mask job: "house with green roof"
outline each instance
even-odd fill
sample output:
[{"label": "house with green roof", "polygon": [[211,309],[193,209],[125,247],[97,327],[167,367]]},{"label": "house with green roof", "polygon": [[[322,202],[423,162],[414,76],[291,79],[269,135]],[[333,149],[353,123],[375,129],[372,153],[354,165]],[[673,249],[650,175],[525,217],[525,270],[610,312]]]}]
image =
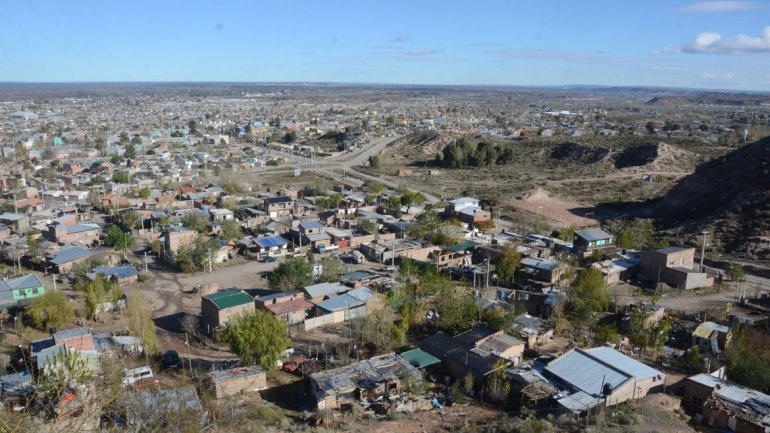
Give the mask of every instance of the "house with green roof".
[{"label": "house with green roof", "polygon": [[203,324],[206,328],[207,332],[211,332],[215,329],[226,324],[231,319],[239,314],[255,310],[255,303],[253,298],[243,291],[236,289],[227,289],[208,295],[201,297],[201,312]]}]

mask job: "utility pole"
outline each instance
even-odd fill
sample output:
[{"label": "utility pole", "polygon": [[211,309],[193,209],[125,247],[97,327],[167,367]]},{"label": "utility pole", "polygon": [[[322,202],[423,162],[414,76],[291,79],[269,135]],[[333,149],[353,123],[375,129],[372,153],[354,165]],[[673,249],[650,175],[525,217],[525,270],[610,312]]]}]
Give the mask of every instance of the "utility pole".
[{"label": "utility pole", "polygon": [[145,250],[144,253],[144,258],[145,272],[148,276],[149,275],[148,268],[147,256],[147,252]]},{"label": "utility pole", "polygon": [[212,266],[212,261],[210,247],[207,248],[208,254],[208,259],[209,269],[209,273],[213,273]]},{"label": "utility pole", "polygon": [[703,273],[704,271],[704,264],[703,266],[704,261],[705,249],[708,231],[704,230],[702,232],[704,239],[703,237],[702,250],[700,260],[700,272]]},{"label": "utility pole", "polygon": [[185,344],[187,351],[188,359],[188,363],[191,376],[192,378],[193,373],[192,368],[190,351],[188,334],[186,332],[185,334]]}]

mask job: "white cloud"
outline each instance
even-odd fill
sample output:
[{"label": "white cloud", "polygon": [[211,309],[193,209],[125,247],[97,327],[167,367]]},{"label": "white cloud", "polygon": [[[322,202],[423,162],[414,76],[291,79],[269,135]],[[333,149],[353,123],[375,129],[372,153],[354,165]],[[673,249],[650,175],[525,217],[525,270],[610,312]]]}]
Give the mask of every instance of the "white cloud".
[{"label": "white cloud", "polygon": [[744,34],[740,34],[730,37],[723,37],[721,34],[713,32],[704,32],[697,35],[693,41],[680,47],[666,47],[662,49],[651,53],[653,55],[678,54],[677,53],[734,54],[765,53],[770,53],[770,27],[766,27],[759,36],[751,36]]},{"label": "white cloud", "polygon": [[409,50],[406,54],[409,56],[418,57],[429,56],[437,53],[437,49],[426,48],[424,49],[418,49],[410,51]]},{"label": "white cloud", "polygon": [[398,35],[393,41],[393,42],[400,43],[410,42],[411,40],[410,36],[406,35]]},{"label": "white cloud", "polygon": [[763,8],[767,8],[767,4],[763,3],[748,1],[708,1],[706,2],[699,2],[688,5],[679,9],[681,12],[694,12],[698,13],[705,12],[728,12],[750,10]]},{"label": "white cloud", "polygon": [[705,73],[701,75],[701,78],[707,80],[731,80],[735,78],[736,77],[734,73],[730,72],[726,72],[722,73]]}]

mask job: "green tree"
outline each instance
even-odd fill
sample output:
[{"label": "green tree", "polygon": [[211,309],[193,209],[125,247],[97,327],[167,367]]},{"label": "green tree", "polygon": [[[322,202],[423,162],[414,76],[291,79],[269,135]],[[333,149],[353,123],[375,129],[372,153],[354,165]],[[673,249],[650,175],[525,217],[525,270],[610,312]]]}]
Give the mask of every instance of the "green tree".
[{"label": "green tree", "polygon": [[255,310],[238,316],[230,320],[224,338],[229,344],[232,352],[238,355],[243,365],[251,365],[257,363],[265,369],[272,369],[280,358],[284,350],[291,344],[286,324],[271,313],[259,310]]},{"label": "green tree", "polygon": [[155,330],[155,324],[152,318],[153,308],[152,304],[147,303],[141,291],[135,291],[127,298],[126,309],[126,314],[128,318],[128,327],[132,335],[141,339],[147,357],[157,352],[158,346]]},{"label": "green tree", "polygon": [[609,295],[603,274],[597,268],[590,267],[581,271],[578,277],[571,301],[578,306],[583,305],[592,311],[602,311],[607,308],[609,301]]},{"label": "green tree", "polygon": [[127,232],[123,232],[118,226],[113,225],[108,229],[105,240],[107,244],[124,253],[128,250],[133,247],[134,239],[131,233]]},{"label": "green tree", "polygon": [[495,263],[497,275],[504,281],[509,281],[513,279],[516,271],[520,265],[523,256],[514,248],[508,246],[498,257]]},{"label": "green tree", "polygon": [[438,314],[436,325],[442,330],[453,335],[466,330],[470,328],[473,321],[478,318],[478,310],[474,299],[472,290],[467,287],[458,286],[441,290],[436,296],[436,310]]},{"label": "green tree", "polygon": [[620,342],[620,335],[617,330],[615,326],[608,324],[598,326],[594,334],[594,343],[598,345],[603,345],[608,342],[617,346]]},{"label": "green tree", "polygon": [[236,241],[242,238],[242,232],[241,228],[240,223],[234,220],[227,220],[222,225],[221,238],[230,242]]},{"label": "green tree", "polygon": [[745,274],[746,276],[745,270],[741,265],[735,264],[731,264],[727,266],[726,272],[729,277],[732,281],[741,282],[745,281]]},{"label": "green tree", "polygon": [[151,191],[148,187],[143,187],[145,188],[140,189],[138,193],[138,197],[141,198],[145,199],[150,197]]},{"label": "green tree", "polygon": [[127,158],[131,159],[135,159],[136,157],[136,149],[132,139],[132,143],[128,144],[125,149],[124,156]]},{"label": "green tree", "polygon": [[294,290],[313,284],[313,274],[312,276],[313,267],[312,263],[303,258],[293,258],[284,261],[277,266],[268,276],[269,286],[273,289],[287,291]]},{"label": "green tree", "polygon": [[563,241],[568,242],[573,242],[574,238],[574,234],[577,228],[573,225],[570,226],[559,230],[557,238]]},{"label": "green tree", "polygon": [[197,212],[188,212],[183,215],[182,222],[183,226],[188,229],[193,230],[199,233],[204,233],[208,231],[208,220],[204,216]]},{"label": "green tree", "polygon": [[128,184],[130,181],[129,173],[121,171],[113,173],[112,177],[112,181],[116,183],[123,184]]},{"label": "green tree", "polygon": [[371,168],[376,170],[381,168],[380,156],[376,155],[371,155],[368,160],[369,164]]},{"label": "green tree", "polygon": [[[76,350],[66,351],[58,351],[48,363],[56,366],[53,368],[42,368],[36,379],[36,390],[40,402],[44,404],[51,403],[51,407],[45,407],[45,410],[55,411],[55,403],[69,390],[73,387],[88,382],[92,377],[92,373],[85,358]],[[3,422],[0,420],[0,427],[3,427]]]},{"label": "green tree", "polygon": [[74,310],[63,291],[52,291],[47,292],[43,295],[32,299],[31,303],[27,308],[27,313],[30,317],[35,327],[39,329],[46,329],[50,327],[58,327],[73,320],[74,318]]},{"label": "green tree", "polygon": [[322,272],[319,278],[319,282],[338,282],[342,276],[343,272],[343,265],[341,260],[337,258],[327,257],[322,259],[321,258]]}]

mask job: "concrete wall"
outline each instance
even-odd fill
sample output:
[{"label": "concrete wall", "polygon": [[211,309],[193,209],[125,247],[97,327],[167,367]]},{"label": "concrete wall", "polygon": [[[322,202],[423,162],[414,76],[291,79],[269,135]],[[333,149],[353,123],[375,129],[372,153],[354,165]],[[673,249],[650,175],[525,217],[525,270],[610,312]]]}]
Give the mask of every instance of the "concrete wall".
[{"label": "concrete wall", "polygon": [[267,388],[266,378],[266,374],[263,372],[258,374],[230,379],[218,382],[214,384],[215,397],[218,399],[225,397],[237,395],[243,393],[260,391]]}]

